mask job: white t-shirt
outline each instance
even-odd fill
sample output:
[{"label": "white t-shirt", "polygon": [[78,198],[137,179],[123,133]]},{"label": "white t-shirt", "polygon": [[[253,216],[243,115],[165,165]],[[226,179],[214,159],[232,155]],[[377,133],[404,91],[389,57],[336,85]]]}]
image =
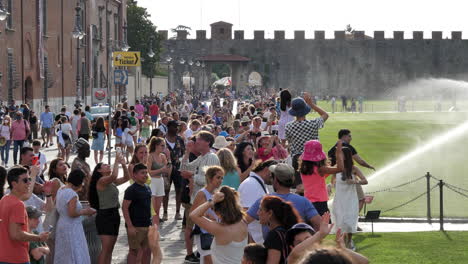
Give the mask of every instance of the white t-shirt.
[{"label": "white t-shirt", "polygon": [[[249,176],[239,185],[238,191],[240,196],[240,200],[242,207],[247,208],[251,207],[257,200],[261,198],[268,193],[268,189],[262,178],[252,171]],[[251,235],[253,239],[256,243],[263,243],[263,239],[262,226],[257,219],[248,225],[248,230]],[[262,185],[265,187],[266,193],[262,187]],[[255,176],[260,182],[260,183],[254,178]]]},{"label": "white t-shirt", "polygon": [[10,140],[10,128],[9,126],[1,125],[0,126],[0,135],[4,137],[5,137],[6,140]]},{"label": "white t-shirt", "polygon": [[[39,210],[44,211],[46,202],[34,194],[32,194],[30,198],[28,200],[24,201],[25,206],[32,206],[39,209]],[[39,219],[39,224],[37,228],[36,229],[37,232],[43,232],[43,224],[44,216],[41,216]]]},{"label": "white t-shirt", "polygon": [[185,134],[185,138],[187,138],[187,139],[191,137],[193,135],[193,131],[191,129],[187,129],[184,134]]},{"label": "white t-shirt", "polygon": [[63,133],[68,134],[66,135],[71,136],[72,126],[68,123],[64,123],[66,124],[60,124],[59,127],[62,132]]},{"label": "white t-shirt", "polygon": [[45,164],[47,163],[47,160],[46,155],[40,152],[38,153],[34,153],[35,158],[36,157],[39,157],[39,160],[41,172],[43,172]]},{"label": "white t-shirt", "polygon": [[129,128],[125,128],[125,130],[123,132],[125,140],[125,142],[122,142],[128,146],[132,146],[133,144],[133,138],[131,134],[129,134],[130,130]]},{"label": "white t-shirt", "polygon": [[269,111],[268,111],[263,114],[263,118],[265,118],[269,119],[272,113]]}]

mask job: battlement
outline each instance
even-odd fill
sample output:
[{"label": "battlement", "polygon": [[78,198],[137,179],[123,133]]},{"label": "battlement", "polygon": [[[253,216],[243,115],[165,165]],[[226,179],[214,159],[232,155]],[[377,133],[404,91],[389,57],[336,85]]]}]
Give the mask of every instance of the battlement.
[{"label": "battlement", "polygon": [[[326,38],[326,31],[320,30],[314,31],[313,38],[306,38],[306,31],[302,30],[295,30],[294,33],[293,38],[286,38],[286,31],[282,30],[277,30],[273,31],[273,38],[265,38],[265,30],[255,30],[253,33],[253,40],[314,40],[341,40],[345,41],[352,40],[436,40],[440,41],[445,40],[463,40],[463,35],[461,31],[451,31],[450,37],[443,38],[443,31],[432,31],[430,37],[431,38],[424,38],[424,31],[412,31],[412,38],[405,38],[405,31],[392,31],[392,38],[385,37],[385,31],[374,31],[372,36],[366,35],[364,31],[357,30],[352,33],[348,33],[342,30],[334,31],[333,38]],[[213,24],[211,35],[211,39],[224,40],[250,40],[245,37],[245,32],[242,30],[234,30],[232,34],[232,25],[227,23],[225,25],[220,22]],[[196,30],[195,40],[209,40],[206,30]],[[177,31],[175,38],[181,40],[188,39],[188,31]],[[168,38],[168,30],[159,30],[158,32],[161,39],[166,41]],[[213,33],[213,29],[215,29],[216,33]]]}]

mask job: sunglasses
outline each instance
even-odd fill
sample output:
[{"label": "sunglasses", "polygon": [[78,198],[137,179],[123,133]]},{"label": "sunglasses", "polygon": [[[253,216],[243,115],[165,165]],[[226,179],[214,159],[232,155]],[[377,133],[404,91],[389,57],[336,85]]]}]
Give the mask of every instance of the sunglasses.
[{"label": "sunglasses", "polygon": [[26,184],[32,181],[32,178],[28,177],[29,178],[25,178],[21,179],[22,182]]}]

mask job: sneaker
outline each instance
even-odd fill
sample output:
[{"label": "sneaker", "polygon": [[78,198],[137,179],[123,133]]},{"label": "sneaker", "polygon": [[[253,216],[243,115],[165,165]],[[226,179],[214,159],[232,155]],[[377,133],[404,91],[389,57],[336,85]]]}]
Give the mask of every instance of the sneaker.
[{"label": "sneaker", "polygon": [[164,212],[162,220],[165,221],[169,220],[168,219],[168,213],[166,212]]},{"label": "sneaker", "polygon": [[351,238],[351,240],[349,244],[349,249],[353,251],[356,251],[356,247],[354,242]]},{"label": "sneaker", "polygon": [[196,255],[192,253],[191,255],[187,255],[185,258],[185,262],[183,262],[189,264],[191,263],[195,264],[196,263],[200,263],[200,259],[195,256]]},{"label": "sneaker", "polygon": [[175,220],[182,220],[183,219],[180,214],[181,213],[176,213],[175,218]]}]

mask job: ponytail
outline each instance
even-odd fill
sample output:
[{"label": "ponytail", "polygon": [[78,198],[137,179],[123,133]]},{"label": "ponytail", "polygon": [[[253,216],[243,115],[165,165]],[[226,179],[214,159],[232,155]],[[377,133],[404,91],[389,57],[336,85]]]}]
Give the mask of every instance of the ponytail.
[{"label": "ponytail", "polygon": [[302,219],[297,211],[291,203],[292,202],[287,202],[280,198],[275,196],[266,196],[262,199],[261,206],[269,211],[272,211],[275,218],[284,228],[289,229],[294,225],[302,221]]}]

